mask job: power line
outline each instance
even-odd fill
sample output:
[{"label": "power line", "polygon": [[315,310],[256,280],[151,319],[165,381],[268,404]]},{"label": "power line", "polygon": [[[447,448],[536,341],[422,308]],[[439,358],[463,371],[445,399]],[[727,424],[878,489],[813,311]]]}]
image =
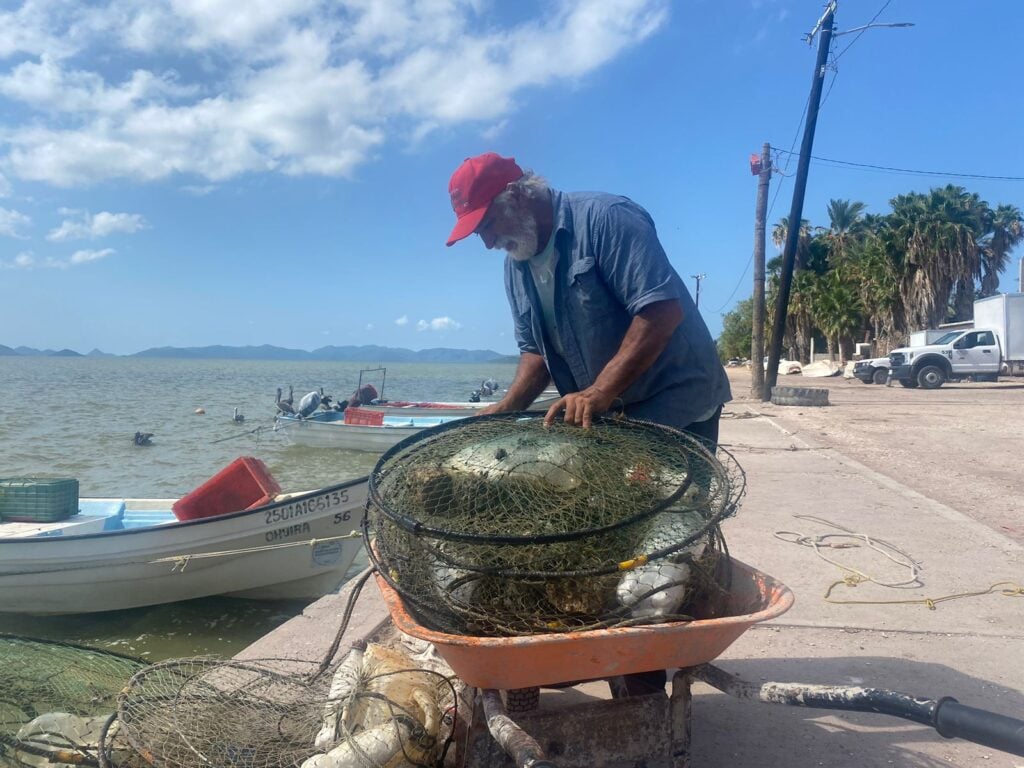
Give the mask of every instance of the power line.
[{"label": "power line", "polygon": [[834,55],[832,59],[833,66],[835,65],[839,58],[857,42],[866,29],[872,25],[890,4],[893,0],[888,0],[882,7],[872,18],[845,47],[839,53]]},{"label": "power line", "polygon": [[[811,155],[812,159],[822,162],[874,171],[887,172],[914,175],[964,178],[990,180],[1024,181],[1024,176],[1014,176],[992,175],[972,173],[963,173],[944,171],[934,171],[902,168],[834,159]],[[794,155],[793,151],[777,150],[777,152]]]},{"label": "power line", "polygon": [[[729,296],[722,305],[711,313],[718,314],[730,303],[744,281],[753,261],[753,254],[752,252],[743,272]],[[786,154],[792,157],[794,154],[792,150],[800,136],[802,127],[805,119],[810,101],[810,97],[808,96],[796,128],[790,150]],[[777,185],[766,215],[766,221],[770,220],[774,206],[782,186],[781,180]],[[787,159],[784,170],[779,174],[785,177],[785,172],[788,168],[790,160]],[[772,147],[776,153],[783,152]],[[778,170],[773,167],[774,172]]]}]

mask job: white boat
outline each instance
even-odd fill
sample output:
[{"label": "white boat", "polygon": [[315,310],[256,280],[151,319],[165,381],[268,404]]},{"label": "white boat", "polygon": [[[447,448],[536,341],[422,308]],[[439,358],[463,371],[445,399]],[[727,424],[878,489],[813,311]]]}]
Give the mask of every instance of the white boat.
[{"label": "white boat", "polygon": [[[375,401],[368,404],[359,405],[361,409],[382,412],[387,415],[400,416],[462,418],[478,415],[483,408],[493,404],[493,401],[469,402],[423,401],[419,402],[407,401]],[[551,404],[560,397],[556,390],[546,390],[526,409],[532,411],[546,411]]]},{"label": "white boat", "polygon": [[292,444],[320,448],[334,448],[376,453],[382,453],[406,437],[416,434],[424,429],[464,417],[449,415],[435,415],[423,416],[383,413],[379,411],[370,411],[380,423],[353,423],[355,413],[368,413],[363,409],[349,409],[345,412],[329,411],[316,413],[306,418],[281,413],[275,418],[274,431],[279,432]]},{"label": "white boat", "polygon": [[76,614],[125,609],[216,595],[265,599],[316,598],[338,587],[362,546],[361,538],[349,537],[358,531],[367,492],[366,477],[315,491],[279,496],[274,502],[248,510],[179,522],[170,510],[174,500],[80,499],[78,514],[57,523],[0,522],[0,612],[38,614]]}]

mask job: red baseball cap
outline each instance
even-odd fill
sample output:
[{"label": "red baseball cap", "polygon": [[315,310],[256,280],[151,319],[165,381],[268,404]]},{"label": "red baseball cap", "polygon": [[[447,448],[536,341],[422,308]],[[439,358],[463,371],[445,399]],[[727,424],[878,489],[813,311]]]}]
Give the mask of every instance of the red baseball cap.
[{"label": "red baseball cap", "polygon": [[509,183],[523,177],[523,172],[513,158],[505,158],[491,151],[472,158],[467,158],[452,175],[449,185],[452,206],[457,216],[457,222],[445,245],[449,246],[473,233],[482,221],[491,202]]}]

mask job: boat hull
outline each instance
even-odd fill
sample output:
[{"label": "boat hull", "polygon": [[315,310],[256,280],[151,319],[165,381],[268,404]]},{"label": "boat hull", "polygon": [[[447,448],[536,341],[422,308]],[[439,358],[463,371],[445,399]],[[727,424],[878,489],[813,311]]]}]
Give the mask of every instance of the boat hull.
[{"label": "boat hull", "polygon": [[418,433],[429,427],[460,418],[444,415],[432,414],[428,417],[385,417],[392,422],[377,426],[346,423],[340,418],[316,418],[301,419],[290,416],[278,416],[275,420],[275,431],[281,433],[292,444],[317,448],[332,448],[375,453],[382,453],[407,437]]},{"label": "boat hull", "polygon": [[[366,478],[295,496],[247,511],[183,522],[89,534],[0,539],[0,612],[42,615],[90,613],[141,607],[216,595],[232,595],[270,599],[319,597],[339,585],[361,549],[360,538],[342,538],[357,531],[366,497]],[[170,502],[146,502],[152,508],[169,508]]]}]

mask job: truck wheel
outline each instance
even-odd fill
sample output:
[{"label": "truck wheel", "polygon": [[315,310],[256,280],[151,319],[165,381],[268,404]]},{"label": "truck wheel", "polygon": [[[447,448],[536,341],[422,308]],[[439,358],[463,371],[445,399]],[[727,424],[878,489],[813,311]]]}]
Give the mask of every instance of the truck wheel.
[{"label": "truck wheel", "polygon": [[941,387],[946,381],[946,375],[944,370],[940,367],[936,365],[926,365],[919,370],[917,374],[917,381],[920,386],[925,389],[935,389]]},{"label": "truck wheel", "polygon": [[813,387],[798,387],[776,386],[772,388],[771,402],[776,405],[793,406],[808,406],[813,407],[828,406],[829,389]]},{"label": "truck wheel", "polygon": [[900,385],[906,388],[918,388],[918,381],[911,379],[907,380],[899,380]]},{"label": "truck wheel", "polygon": [[888,369],[882,368],[876,368],[872,373],[872,382],[877,385],[884,385],[887,381],[889,372]]}]

